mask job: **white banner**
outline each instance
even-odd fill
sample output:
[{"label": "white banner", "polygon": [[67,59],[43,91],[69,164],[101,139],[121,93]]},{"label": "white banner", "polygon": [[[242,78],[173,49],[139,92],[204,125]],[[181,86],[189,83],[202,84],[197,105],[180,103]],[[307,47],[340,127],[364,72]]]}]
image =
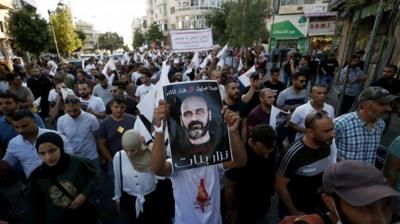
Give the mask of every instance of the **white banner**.
[{"label": "white banner", "polygon": [[213,48],[213,44],[212,31],[211,29],[203,29],[201,30],[190,30],[174,31],[170,31],[172,50],[175,52],[191,52],[196,51],[209,50]]}]

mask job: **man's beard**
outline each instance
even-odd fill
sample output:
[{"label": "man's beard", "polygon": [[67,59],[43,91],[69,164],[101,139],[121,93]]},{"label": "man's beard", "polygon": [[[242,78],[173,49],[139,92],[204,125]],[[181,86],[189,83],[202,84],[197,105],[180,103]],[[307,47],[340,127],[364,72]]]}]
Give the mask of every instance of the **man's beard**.
[{"label": "man's beard", "polygon": [[[209,122],[208,122],[204,125],[202,122],[198,121],[193,121],[189,123],[188,127],[184,127],[184,130],[189,139],[195,140],[203,137],[206,135],[209,129]],[[200,126],[198,127],[193,127],[195,126]]]}]

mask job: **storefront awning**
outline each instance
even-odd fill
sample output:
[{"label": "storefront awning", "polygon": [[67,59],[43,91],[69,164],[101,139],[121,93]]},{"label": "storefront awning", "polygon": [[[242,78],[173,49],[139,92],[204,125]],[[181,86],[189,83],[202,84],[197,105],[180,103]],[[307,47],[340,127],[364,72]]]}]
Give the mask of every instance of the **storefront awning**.
[{"label": "storefront awning", "polygon": [[271,38],[278,39],[296,39],[306,37],[289,21],[283,21],[281,22],[280,22],[272,24],[271,34]]}]

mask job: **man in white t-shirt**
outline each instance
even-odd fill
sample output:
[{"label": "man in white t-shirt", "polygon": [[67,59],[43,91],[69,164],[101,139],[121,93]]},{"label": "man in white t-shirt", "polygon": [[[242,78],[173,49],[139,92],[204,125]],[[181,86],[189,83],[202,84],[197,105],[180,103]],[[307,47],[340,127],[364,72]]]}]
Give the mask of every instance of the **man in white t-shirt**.
[{"label": "man in white t-shirt", "polygon": [[89,86],[87,82],[86,81],[82,81],[78,83],[78,92],[80,96],[80,100],[82,109],[83,110],[94,115],[99,119],[105,118],[106,116],[106,109],[104,103],[101,98],[94,96],[90,94],[91,91]]},{"label": "man in white t-shirt", "polygon": [[143,69],[144,69],[142,64],[140,64],[139,66],[138,64],[137,70],[131,74],[131,78],[132,82],[133,83],[137,85],[137,81],[141,78],[143,74],[142,75]]},{"label": "man in white t-shirt", "polygon": [[247,157],[245,149],[240,137],[238,129],[240,122],[240,116],[234,112],[229,110],[225,106],[223,117],[228,126],[231,142],[231,147],[234,160],[226,163],[208,166],[176,172],[173,171],[171,161],[166,159],[163,128],[161,127],[162,121],[167,119],[169,115],[169,105],[164,101],[160,101],[159,105],[155,110],[154,116],[155,132],[155,139],[152,151],[152,166],[154,174],[161,176],[170,176],[173,186],[173,191],[175,202],[175,224],[198,223],[207,223],[220,224],[222,221],[220,210],[220,195],[221,185],[220,180],[224,169],[234,168],[244,166],[247,161]]},{"label": "man in white t-shirt", "polygon": [[310,96],[310,100],[306,103],[296,108],[292,115],[288,125],[290,128],[297,132],[295,140],[301,139],[304,135],[306,130],[305,127],[305,119],[309,113],[319,111],[319,112],[324,111],[332,120],[334,117],[334,108],[330,105],[325,103],[327,96],[327,87],[320,85],[313,85]]},{"label": "man in white t-shirt", "polygon": [[220,94],[222,100],[224,100],[226,96],[225,88],[224,85],[221,84],[221,81],[222,75],[221,71],[217,70],[215,70],[211,72],[211,80],[214,80],[218,82],[218,86]]},{"label": "man in white t-shirt", "polygon": [[143,84],[137,87],[135,95],[136,99],[138,102],[143,99],[143,98],[154,86],[151,82],[151,76],[152,76],[150,72],[146,69],[145,69],[141,78],[140,78]]}]

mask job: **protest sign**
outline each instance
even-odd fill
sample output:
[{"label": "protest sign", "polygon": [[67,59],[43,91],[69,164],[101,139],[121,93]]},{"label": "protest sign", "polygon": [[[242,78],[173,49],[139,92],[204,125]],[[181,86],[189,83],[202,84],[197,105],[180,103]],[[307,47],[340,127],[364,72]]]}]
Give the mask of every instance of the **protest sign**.
[{"label": "protest sign", "polygon": [[176,171],[206,166],[232,160],[232,153],[230,147],[228,129],[224,122],[221,112],[222,108],[222,103],[217,82],[215,81],[195,81],[197,82],[176,83],[164,86],[163,89],[165,100],[170,106],[170,117],[167,121],[173,168]]},{"label": "protest sign", "polygon": [[212,31],[211,29],[203,29],[199,30],[190,30],[174,31],[170,31],[170,33],[172,49],[174,52],[191,52],[196,51],[209,50],[213,48],[213,44]]},{"label": "protest sign", "polygon": [[288,112],[281,110],[274,106],[272,106],[271,111],[270,120],[270,124],[269,124],[272,128],[276,129],[286,124],[289,118],[290,114]]}]

